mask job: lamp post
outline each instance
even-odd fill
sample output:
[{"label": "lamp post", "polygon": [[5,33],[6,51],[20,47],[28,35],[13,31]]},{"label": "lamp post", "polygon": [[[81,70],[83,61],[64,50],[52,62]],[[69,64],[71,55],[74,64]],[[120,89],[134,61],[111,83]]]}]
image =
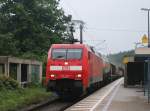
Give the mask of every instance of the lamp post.
[{"label": "lamp post", "polygon": [[149,31],[150,33],[149,28],[150,28],[149,25],[149,13],[150,9],[148,8],[141,8],[141,10],[149,12],[148,13],[148,48],[150,48],[150,34]]}]

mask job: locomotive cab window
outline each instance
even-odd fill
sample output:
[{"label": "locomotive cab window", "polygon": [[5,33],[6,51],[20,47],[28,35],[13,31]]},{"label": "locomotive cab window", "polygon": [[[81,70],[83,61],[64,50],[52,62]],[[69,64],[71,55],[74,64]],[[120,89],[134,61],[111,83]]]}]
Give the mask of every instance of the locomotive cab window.
[{"label": "locomotive cab window", "polygon": [[82,53],[82,49],[68,49],[67,54],[67,59],[81,59]]},{"label": "locomotive cab window", "polygon": [[53,49],[52,52],[52,59],[81,59],[82,55],[82,49]]},{"label": "locomotive cab window", "polygon": [[52,58],[55,59],[65,59],[66,57],[66,49],[54,49],[52,52]]}]

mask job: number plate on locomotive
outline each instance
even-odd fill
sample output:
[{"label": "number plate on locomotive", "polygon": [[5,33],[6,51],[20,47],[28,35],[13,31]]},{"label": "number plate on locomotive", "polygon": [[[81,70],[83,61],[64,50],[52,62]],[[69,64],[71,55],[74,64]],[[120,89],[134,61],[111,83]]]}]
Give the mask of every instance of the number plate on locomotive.
[{"label": "number plate on locomotive", "polygon": [[64,66],[63,65],[62,70],[70,70],[70,67],[68,66]]}]

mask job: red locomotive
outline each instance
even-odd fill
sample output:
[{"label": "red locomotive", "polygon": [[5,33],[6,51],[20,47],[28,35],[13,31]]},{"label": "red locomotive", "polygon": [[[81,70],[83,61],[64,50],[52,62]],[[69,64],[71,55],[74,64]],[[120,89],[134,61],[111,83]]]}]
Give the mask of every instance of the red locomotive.
[{"label": "red locomotive", "polygon": [[[46,71],[46,77],[47,89],[55,92],[61,97],[72,95],[75,96],[80,95],[87,91],[90,91],[96,87],[99,87],[104,79],[109,79],[110,75],[109,73],[109,69],[107,69],[107,64],[104,63],[102,57],[101,58],[100,54],[96,53],[93,48],[83,44],[53,44],[50,49],[48,53],[48,59]],[[107,72],[108,73],[103,73],[103,72]]]}]

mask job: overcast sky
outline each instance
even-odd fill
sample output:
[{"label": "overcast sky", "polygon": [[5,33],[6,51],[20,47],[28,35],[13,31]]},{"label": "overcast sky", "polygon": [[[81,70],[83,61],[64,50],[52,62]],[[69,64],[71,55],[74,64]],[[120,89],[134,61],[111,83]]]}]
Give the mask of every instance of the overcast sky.
[{"label": "overcast sky", "polygon": [[[79,20],[79,19],[83,20],[86,24],[86,28],[84,30],[84,39],[85,43],[87,43],[91,45],[96,45],[99,43],[102,45],[98,45],[97,49],[101,49],[99,51],[106,54],[111,53],[118,53],[116,52],[127,50],[134,49],[134,42],[139,42],[141,41],[141,37],[145,34],[147,34],[147,12],[142,11],[139,9],[144,8],[150,8],[150,0],[60,0],[60,5],[64,10],[66,14],[71,14],[75,20]],[[107,42],[102,43],[104,39]],[[76,35],[77,39],[80,35]]]}]

